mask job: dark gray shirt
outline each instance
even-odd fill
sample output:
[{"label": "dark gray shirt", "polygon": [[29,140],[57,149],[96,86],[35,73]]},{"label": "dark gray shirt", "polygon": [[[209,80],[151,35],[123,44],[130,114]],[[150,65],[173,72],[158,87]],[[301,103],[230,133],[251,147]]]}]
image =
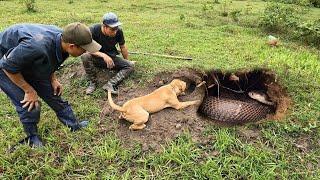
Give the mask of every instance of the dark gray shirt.
[{"label": "dark gray shirt", "polygon": [[0,34],[0,68],[12,73],[21,73],[25,78],[29,78],[37,80],[45,79],[49,79],[52,73],[58,69],[58,68],[64,61],[69,55],[68,53],[63,53],[61,45],[61,36],[62,30],[55,26],[35,24],[18,24],[12,26],[8,28]]},{"label": "dark gray shirt", "polygon": [[122,29],[119,28],[115,36],[116,37],[110,37],[103,34],[101,30],[101,24],[96,24],[90,27],[93,39],[101,45],[102,47],[99,51],[107,54],[110,56],[115,56],[119,54],[116,47],[117,44],[122,45],[126,44],[125,43],[125,41]]}]

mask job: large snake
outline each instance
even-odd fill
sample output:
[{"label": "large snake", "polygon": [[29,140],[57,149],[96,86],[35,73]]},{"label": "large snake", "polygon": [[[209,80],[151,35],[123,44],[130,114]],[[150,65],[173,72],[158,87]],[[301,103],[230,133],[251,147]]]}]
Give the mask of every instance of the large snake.
[{"label": "large snake", "polygon": [[240,124],[248,122],[252,122],[260,120],[265,118],[268,114],[272,113],[273,108],[271,102],[267,100],[264,96],[255,92],[248,92],[248,96],[258,101],[243,101],[231,99],[224,97],[206,96],[203,101],[199,108],[199,112],[208,117],[214,120],[227,123],[231,123]]}]

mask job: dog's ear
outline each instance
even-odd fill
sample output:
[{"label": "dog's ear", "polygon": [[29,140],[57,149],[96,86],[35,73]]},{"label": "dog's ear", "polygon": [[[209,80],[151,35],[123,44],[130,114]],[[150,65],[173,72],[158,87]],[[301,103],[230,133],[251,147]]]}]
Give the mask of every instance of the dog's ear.
[{"label": "dog's ear", "polygon": [[170,84],[171,84],[171,85],[174,89],[174,90],[178,95],[181,91],[181,87],[179,86],[181,86],[179,80],[177,79],[173,79]]},{"label": "dog's ear", "polygon": [[182,93],[183,92],[186,90],[186,82],[182,81],[180,83],[180,87],[179,87]]},{"label": "dog's ear", "polygon": [[179,79],[175,79],[172,81],[175,87],[177,87],[177,91],[175,92],[184,92],[185,91],[187,87],[187,83]]}]

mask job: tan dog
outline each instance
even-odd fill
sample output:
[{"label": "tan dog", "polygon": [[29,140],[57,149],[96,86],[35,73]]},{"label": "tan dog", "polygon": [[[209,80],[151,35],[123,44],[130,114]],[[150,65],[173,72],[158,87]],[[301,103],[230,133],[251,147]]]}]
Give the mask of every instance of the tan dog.
[{"label": "tan dog", "polygon": [[201,102],[199,100],[195,101],[180,102],[176,96],[183,94],[186,89],[186,83],[183,81],[178,79],[174,79],[170,84],[162,86],[151,93],[147,95],[140,97],[132,99],[126,102],[122,107],[115,104],[112,99],[110,90],[108,92],[108,102],[112,108],[121,112],[120,118],[123,118],[133,123],[129,128],[133,130],[139,130],[145,128],[145,124],[148,120],[149,116],[149,113],[157,112],[165,108],[170,107],[177,109],[181,109]]}]

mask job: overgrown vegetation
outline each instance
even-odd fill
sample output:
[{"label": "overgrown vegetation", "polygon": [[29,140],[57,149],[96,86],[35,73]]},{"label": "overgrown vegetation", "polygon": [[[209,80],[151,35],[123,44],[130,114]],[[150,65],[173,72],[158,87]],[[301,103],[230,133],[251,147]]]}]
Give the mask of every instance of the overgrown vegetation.
[{"label": "overgrown vegetation", "polygon": [[299,24],[296,28],[295,34],[294,34],[296,37],[296,39],[301,39],[309,44],[313,45],[314,46],[320,47],[320,19],[318,20],[313,21],[309,22],[306,22]]},{"label": "overgrown vegetation", "polygon": [[25,6],[27,11],[30,12],[36,12],[36,1],[34,0],[21,0],[21,2],[23,2]]},{"label": "overgrown vegetation", "polygon": [[[13,24],[23,22],[53,24],[62,27],[67,24],[76,21],[84,22],[89,25],[100,22],[102,15],[110,10],[116,12],[123,23],[123,27],[129,51],[149,52],[193,57],[193,61],[184,61],[137,55],[131,55],[130,60],[136,60],[136,72],[124,82],[127,88],[140,88],[150,82],[158,72],[180,69],[190,67],[203,70],[218,69],[226,70],[264,67],[275,71],[278,80],[287,90],[293,102],[289,115],[280,121],[269,121],[241,126],[229,127],[214,126],[206,127],[202,135],[208,138],[208,142],[200,142],[192,138],[188,131],[178,137],[174,141],[166,143],[160,151],[144,151],[140,143],[130,149],[122,148],[123,144],[113,132],[108,130],[111,123],[120,123],[109,118],[99,120],[99,114],[106,98],[105,92],[100,88],[91,96],[83,96],[87,83],[85,78],[78,70],[81,63],[79,58],[71,58],[66,61],[65,66],[57,73],[64,86],[64,98],[69,101],[80,119],[90,119],[89,128],[73,134],[60,123],[48,106],[43,103],[39,131],[46,145],[43,149],[32,149],[27,146],[20,146],[12,153],[7,152],[10,146],[24,137],[23,131],[14,107],[4,93],[0,91],[0,138],[0,179],[7,179],[319,179],[320,140],[320,73],[319,50],[309,46],[304,46],[284,37],[292,36],[304,41],[303,37],[311,40],[319,36],[318,32],[320,12],[320,8],[311,8],[302,14],[292,13],[285,7],[279,8],[273,6],[285,19],[296,22],[281,27],[282,21],[264,13],[275,13],[271,10],[263,12],[270,4],[262,1],[232,1],[227,8],[228,16],[221,16],[223,1],[207,0],[172,1],[168,0],[151,1],[147,0],[135,1],[101,0],[73,1],[69,3],[63,0],[37,1],[37,12],[27,14],[25,5],[19,0],[0,1],[0,10],[2,17],[0,23],[1,30]],[[274,34],[280,37],[282,44],[278,47],[270,47],[265,43],[269,33],[258,27],[260,20],[271,29],[276,26]],[[282,33],[278,33],[277,28],[281,28]]]},{"label": "overgrown vegetation", "polygon": [[298,23],[299,18],[298,14],[301,13],[301,10],[296,8],[297,7],[283,5],[278,3],[273,3],[269,5],[268,5],[264,11],[262,15],[261,21],[260,25],[269,30],[277,32],[284,32],[288,31],[297,26],[297,21]]},{"label": "overgrown vegetation", "polygon": [[306,6],[309,6],[320,7],[320,0],[264,0],[267,1],[277,2],[279,3],[294,4]]},{"label": "overgrown vegetation", "polygon": [[315,7],[320,7],[320,0],[309,0],[310,4],[311,4]]},{"label": "overgrown vegetation", "polygon": [[299,6],[289,6],[279,3],[273,3],[268,5],[263,13],[261,18],[260,25],[268,31],[280,33],[285,33],[287,38],[295,39],[317,47],[320,47],[319,41],[320,43],[320,19],[315,20],[313,21],[305,22],[300,18],[302,14],[306,14],[308,11],[308,9],[305,9]]}]

